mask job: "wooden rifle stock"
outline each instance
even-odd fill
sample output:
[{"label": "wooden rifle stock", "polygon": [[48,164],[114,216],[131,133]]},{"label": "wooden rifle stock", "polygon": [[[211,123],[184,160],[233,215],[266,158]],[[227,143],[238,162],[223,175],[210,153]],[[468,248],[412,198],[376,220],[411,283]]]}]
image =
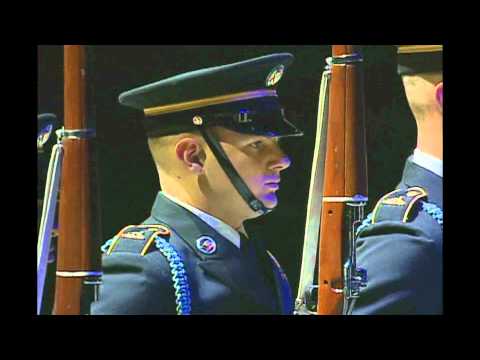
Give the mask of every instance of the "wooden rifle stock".
[{"label": "wooden rifle stock", "polygon": [[332,55],[331,78],[328,108],[327,143],[326,147],[322,211],[321,216],[319,249],[318,296],[317,311],[318,315],[335,314],[342,314],[344,295],[343,269],[348,253],[348,244],[346,240],[350,225],[345,218],[347,202],[344,198],[351,198],[358,194],[367,196],[367,174],[364,109],[362,64],[356,61],[350,62],[348,55],[356,54],[356,48],[351,45],[332,45]]},{"label": "wooden rifle stock", "polygon": [[[63,137],[63,144],[64,154],[61,179],[59,215],[59,230],[57,260],[57,271],[53,314],[84,314],[88,311],[82,301],[86,291],[84,280],[92,279],[92,275],[100,271],[100,254],[98,242],[98,211],[95,211],[96,202],[92,195],[96,194],[94,180],[95,170],[91,163],[91,159],[93,155],[91,141],[82,130],[87,129],[86,100],[86,51],[84,46],[76,45],[65,45],[64,50],[64,128],[67,136]],[[81,130],[75,133],[67,132]]]}]

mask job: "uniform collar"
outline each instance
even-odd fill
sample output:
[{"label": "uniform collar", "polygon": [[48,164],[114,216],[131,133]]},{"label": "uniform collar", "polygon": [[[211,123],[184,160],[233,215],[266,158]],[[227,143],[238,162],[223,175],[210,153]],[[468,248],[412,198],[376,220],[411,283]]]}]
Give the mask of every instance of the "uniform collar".
[{"label": "uniform collar", "polygon": [[[150,218],[146,220],[146,223],[164,224],[174,231],[191,249],[197,256],[203,260],[212,259],[212,260],[227,259],[238,257],[240,250],[235,245],[220,234],[196,215],[182,206],[171,200],[159,191],[154,202],[152,209]],[[204,236],[209,237],[215,241],[217,245],[216,251],[212,254],[204,254],[197,246],[197,240]]]},{"label": "uniform collar", "polygon": [[412,161],[418,165],[430,171],[443,178],[443,161],[429,154],[425,153],[416,148],[412,157]]},{"label": "uniform collar", "polygon": [[433,203],[442,208],[443,208],[443,178],[413,161],[413,155],[407,159],[403,173],[402,180],[399,187],[408,187],[419,186],[426,190],[428,194],[428,201]]},{"label": "uniform collar", "polygon": [[177,204],[188,210],[197,216],[221,235],[232,243],[238,248],[240,248],[240,234],[232,227],[221,220],[207,213],[184,202],[167,193],[160,191],[161,194]]}]

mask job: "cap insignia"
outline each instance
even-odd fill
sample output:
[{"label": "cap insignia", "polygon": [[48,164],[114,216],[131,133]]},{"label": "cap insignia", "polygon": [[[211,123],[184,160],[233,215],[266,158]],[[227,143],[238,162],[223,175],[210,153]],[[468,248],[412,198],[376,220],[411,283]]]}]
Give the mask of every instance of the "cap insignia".
[{"label": "cap insignia", "polygon": [[266,80],[266,85],[268,86],[272,86],[279,82],[283,75],[284,71],[284,65],[280,65],[276,67],[275,67],[269,74]]},{"label": "cap insignia", "polygon": [[53,125],[51,124],[49,124],[43,128],[40,132],[37,138],[37,148],[42,148],[43,146],[48,140],[51,134],[53,129]]}]

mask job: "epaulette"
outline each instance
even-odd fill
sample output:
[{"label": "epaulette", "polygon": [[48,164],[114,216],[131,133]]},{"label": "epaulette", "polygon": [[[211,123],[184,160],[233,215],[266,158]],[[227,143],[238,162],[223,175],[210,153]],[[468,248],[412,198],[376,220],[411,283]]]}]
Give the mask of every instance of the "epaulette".
[{"label": "epaulette", "polygon": [[158,224],[144,224],[140,225],[129,225],[124,228],[116,235],[102,246],[102,250],[106,255],[110,255],[118,245],[122,239],[135,240],[143,242],[143,247],[141,248],[140,255],[143,256],[150,250],[155,248],[150,247],[153,245],[157,237],[168,239],[171,234],[170,230],[166,226]]},{"label": "epaulette", "polygon": [[398,189],[387,194],[378,201],[372,213],[371,222],[373,224],[385,220],[408,222],[412,217],[416,209],[416,205],[420,199],[427,198],[428,194],[423,188],[417,187],[412,187],[407,189]]}]

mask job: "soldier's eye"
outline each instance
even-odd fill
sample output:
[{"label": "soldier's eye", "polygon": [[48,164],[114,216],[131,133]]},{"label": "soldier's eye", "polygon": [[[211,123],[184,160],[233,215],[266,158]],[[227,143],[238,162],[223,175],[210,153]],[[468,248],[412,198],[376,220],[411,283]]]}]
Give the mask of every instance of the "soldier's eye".
[{"label": "soldier's eye", "polygon": [[263,145],[263,141],[261,140],[253,142],[248,146],[250,146],[255,149],[260,149]]}]

